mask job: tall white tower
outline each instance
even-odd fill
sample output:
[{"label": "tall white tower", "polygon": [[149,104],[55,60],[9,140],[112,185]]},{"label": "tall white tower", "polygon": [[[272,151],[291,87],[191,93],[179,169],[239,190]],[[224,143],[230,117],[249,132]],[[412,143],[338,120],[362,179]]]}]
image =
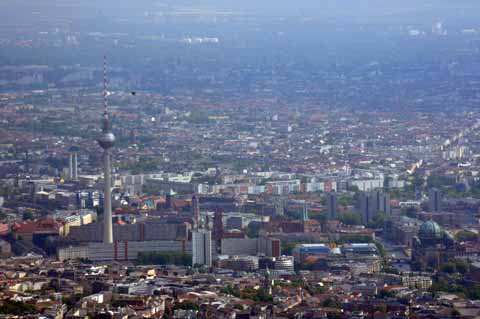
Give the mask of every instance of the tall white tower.
[{"label": "tall white tower", "polygon": [[110,150],[114,145],[115,141],[115,137],[111,130],[111,125],[109,117],[107,99],[107,68],[106,57],[105,55],[104,60],[103,76],[104,74],[104,90],[103,94],[104,98],[104,110],[102,122],[102,132],[97,141],[103,150],[104,174],[104,218],[103,243],[113,243],[112,214],[111,176],[111,169]]}]

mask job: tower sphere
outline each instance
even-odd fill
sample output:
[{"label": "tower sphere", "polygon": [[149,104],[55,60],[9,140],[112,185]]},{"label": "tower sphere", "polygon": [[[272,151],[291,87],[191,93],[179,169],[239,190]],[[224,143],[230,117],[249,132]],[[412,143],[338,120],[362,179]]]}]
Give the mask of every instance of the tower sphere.
[{"label": "tower sphere", "polygon": [[115,138],[114,134],[111,132],[102,132],[100,136],[97,141],[98,141],[99,145],[104,149],[108,149],[113,147],[116,139]]}]

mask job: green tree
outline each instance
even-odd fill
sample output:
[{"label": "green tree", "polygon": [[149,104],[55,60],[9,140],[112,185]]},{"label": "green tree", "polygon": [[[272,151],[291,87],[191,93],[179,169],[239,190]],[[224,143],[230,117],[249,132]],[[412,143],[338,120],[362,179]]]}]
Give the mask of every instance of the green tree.
[{"label": "green tree", "polygon": [[16,315],[19,316],[31,314],[35,314],[36,310],[34,306],[23,302],[10,300],[5,300],[1,306],[0,304],[0,314]]},{"label": "green tree", "polygon": [[338,198],[337,202],[339,206],[346,206],[353,205],[353,196],[343,195]]},{"label": "green tree", "polygon": [[386,256],[386,251],[384,247],[380,242],[376,241],[375,240],[375,244],[379,253],[379,255],[383,258],[387,257]]},{"label": "green tree", "polygon": [[445,263],[444,263],[441,268],[442,272],[443,272],[447,273],[452,274],[456,272],[456,266],[454,262],[450,261]]},{"label": "green tree", "polygon": [[385,299],[386,298],[393,298],[395,295],[395,293],[389,290],[382,289],[381,291],[380,289],[379,295],[378,293],[379,298]]},{"label": "green tree", "polygon": [[29,211],[25,211],[23,214],[23,220],[33,220],[34,218],[33,213]]},{"label": "green tree", "polygon": [[360,190],[358,187],[359,186],[354,185],[350,185],[349,187],[348,185],[348,190],[352,192],[358,193]]},{"label": "green tree", "polygon": [[387,311],[387,305],[385,304],[377,304],[379,305],[375,305],[374,310],[374,311],[384,313],[388,312]]},{"label": "green tree", "polygon": [[401,215],[403,215],[412,218],[416,218],[417,216],[417,209],[414,207],[405,207],[401,209]]},{"label": "green tree", "polygon": [[306,288],[308,292],[312,295],[319,294],[324,294],[326,291],[325,287],[321,286],[312,287],[311,285],[307,285]]},{"label": "green tree", "polygon": [[416,172],[412,175],[411,179],[412,185],[415,189],[418,189],[422,187],[425,181],[423,176],[422,176],[417,172]]},{"label": "green tree", "polygon": [[444,263],[441,268],[442,272],[444,272],[450,274],[456,274],[456,273],[464,275],[465,274],[469,271],[470,266],[468,262],[464,260],[458,259],[453,259]]},{"label": "green tree", "polygon": [[334,299],[329,297],[323,303],[323,307],[334,308],[340,308],[341,305],[335,300]]},{"label": "green tree", "polygon": [[327,220],[327,217],[325,213],[321,213],[311,212],[309,214],[310,219],[316,220],[317,221],[321,224],[325,224]]},{"label": "green tree", "polygon": [[461,259],[456,259],[455,262],[455,264],[457,272],[463,275],[469,272],[470,268],[470,264],[466,261]]},{"label": "green tree", "polygon": [[240,297],[240,293],[238,289],[236,289],[231,286],[225,286],[220,289],[220,292],[228,295],[232,295],[236,297]]},{"label": "green tree", "polygon": [[471,242],[476,241],[478,240],[478,236],[477,234],[470,231],[464,230],[460,231],[455,235],[456,240],[464,242]]},{"label": "green tree", "polygon": [[381,228],[382,228],[384,224],[387,219],[387,216],[385,212],[379,212],[368,222],[367,227],[376,229]]},{"label": "green tree", "polygon": [[82,299],[83,295],[81,294],[76,294],[69,297],[66,297],[62,298],[62,301],[69,309],[76,305],[76,303]]},{"label": "green tree", "polygon": [[174,310],[178,309],[189,310],[193,310],[198,311],[200,307],[199,306],[198,304],[192,301],[188,300],[184,300],[184,301],[180,303],[176,303],[174,306]]},{"label": "green tree", "polygon": [[343,224],[348,225],[360,225],[361,223],[361,219],[360,215],[352,212],[344,212],[339,215],[339,219]]},{"label": "green tree", "polygon": [[282,242],[282,254],[287,255],[291,255],[293,250],[294,249],[296,245],[304,243],[303,241],[298,241],[292,240],[290,241]]},{"label": "green tree", "polygon": [[346,243],[371,243],[374,241],[372,237],[368,235],[358,234],[349,234],[341,237],[341,238],[336,241],[336,243],[340,245]]}]

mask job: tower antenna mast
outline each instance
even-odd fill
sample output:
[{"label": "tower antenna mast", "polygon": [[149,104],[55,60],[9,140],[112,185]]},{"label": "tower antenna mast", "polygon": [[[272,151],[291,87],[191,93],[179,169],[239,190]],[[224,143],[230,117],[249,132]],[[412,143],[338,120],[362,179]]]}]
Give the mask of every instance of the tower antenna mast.
[{"label": "tower antenna mast", "polygon": [[107,114],[108,116],[108,103],[107,99],[108,95],[107,86],[108,82],[107,77],[107,57],[108,56],[104,55],[103,64],[103,98],[104,114]]}]

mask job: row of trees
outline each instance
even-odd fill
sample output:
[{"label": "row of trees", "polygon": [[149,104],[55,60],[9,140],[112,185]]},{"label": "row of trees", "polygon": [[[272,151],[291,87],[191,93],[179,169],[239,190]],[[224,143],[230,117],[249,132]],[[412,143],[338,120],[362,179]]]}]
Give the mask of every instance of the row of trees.
[{"label": "row of trees", "polygon": [[464,277],[470,270],[470,266],[469,262],[461,259],[452,259],[442,264],[440,271],[434,278],[433,284],[430,289],[431,293],[445,292],[454,293],[467,298],[475,300],[480,299],[480,284],[465,281]]},{"label": "row of trees", "polygon": [[247,299],[257,302],[273,302],[273,297],[269,294],[267,290],[263,288],[256,289],[247,287],[240,291],[239,289],[230,286],[226,286],[219,291],[225,294],[232,295],[238,298]]},{"label": "row of trees", "polygon": [[450,280],[444,277],[440,277],[435,280],[430,290],[434,294],[438,292],[445,292],[454,293],[461,296],[474,300],[480,299],[480,284],[476,284],[470,285],[464,282],[457,280]]},{"label": "row of trees", "polygon": [[23,302],[10,300],[5,300],[1,306],[0,304],[0,314],[16,315],[20,316],[22,315],[35,314],[36,310],[34,306]]}]

